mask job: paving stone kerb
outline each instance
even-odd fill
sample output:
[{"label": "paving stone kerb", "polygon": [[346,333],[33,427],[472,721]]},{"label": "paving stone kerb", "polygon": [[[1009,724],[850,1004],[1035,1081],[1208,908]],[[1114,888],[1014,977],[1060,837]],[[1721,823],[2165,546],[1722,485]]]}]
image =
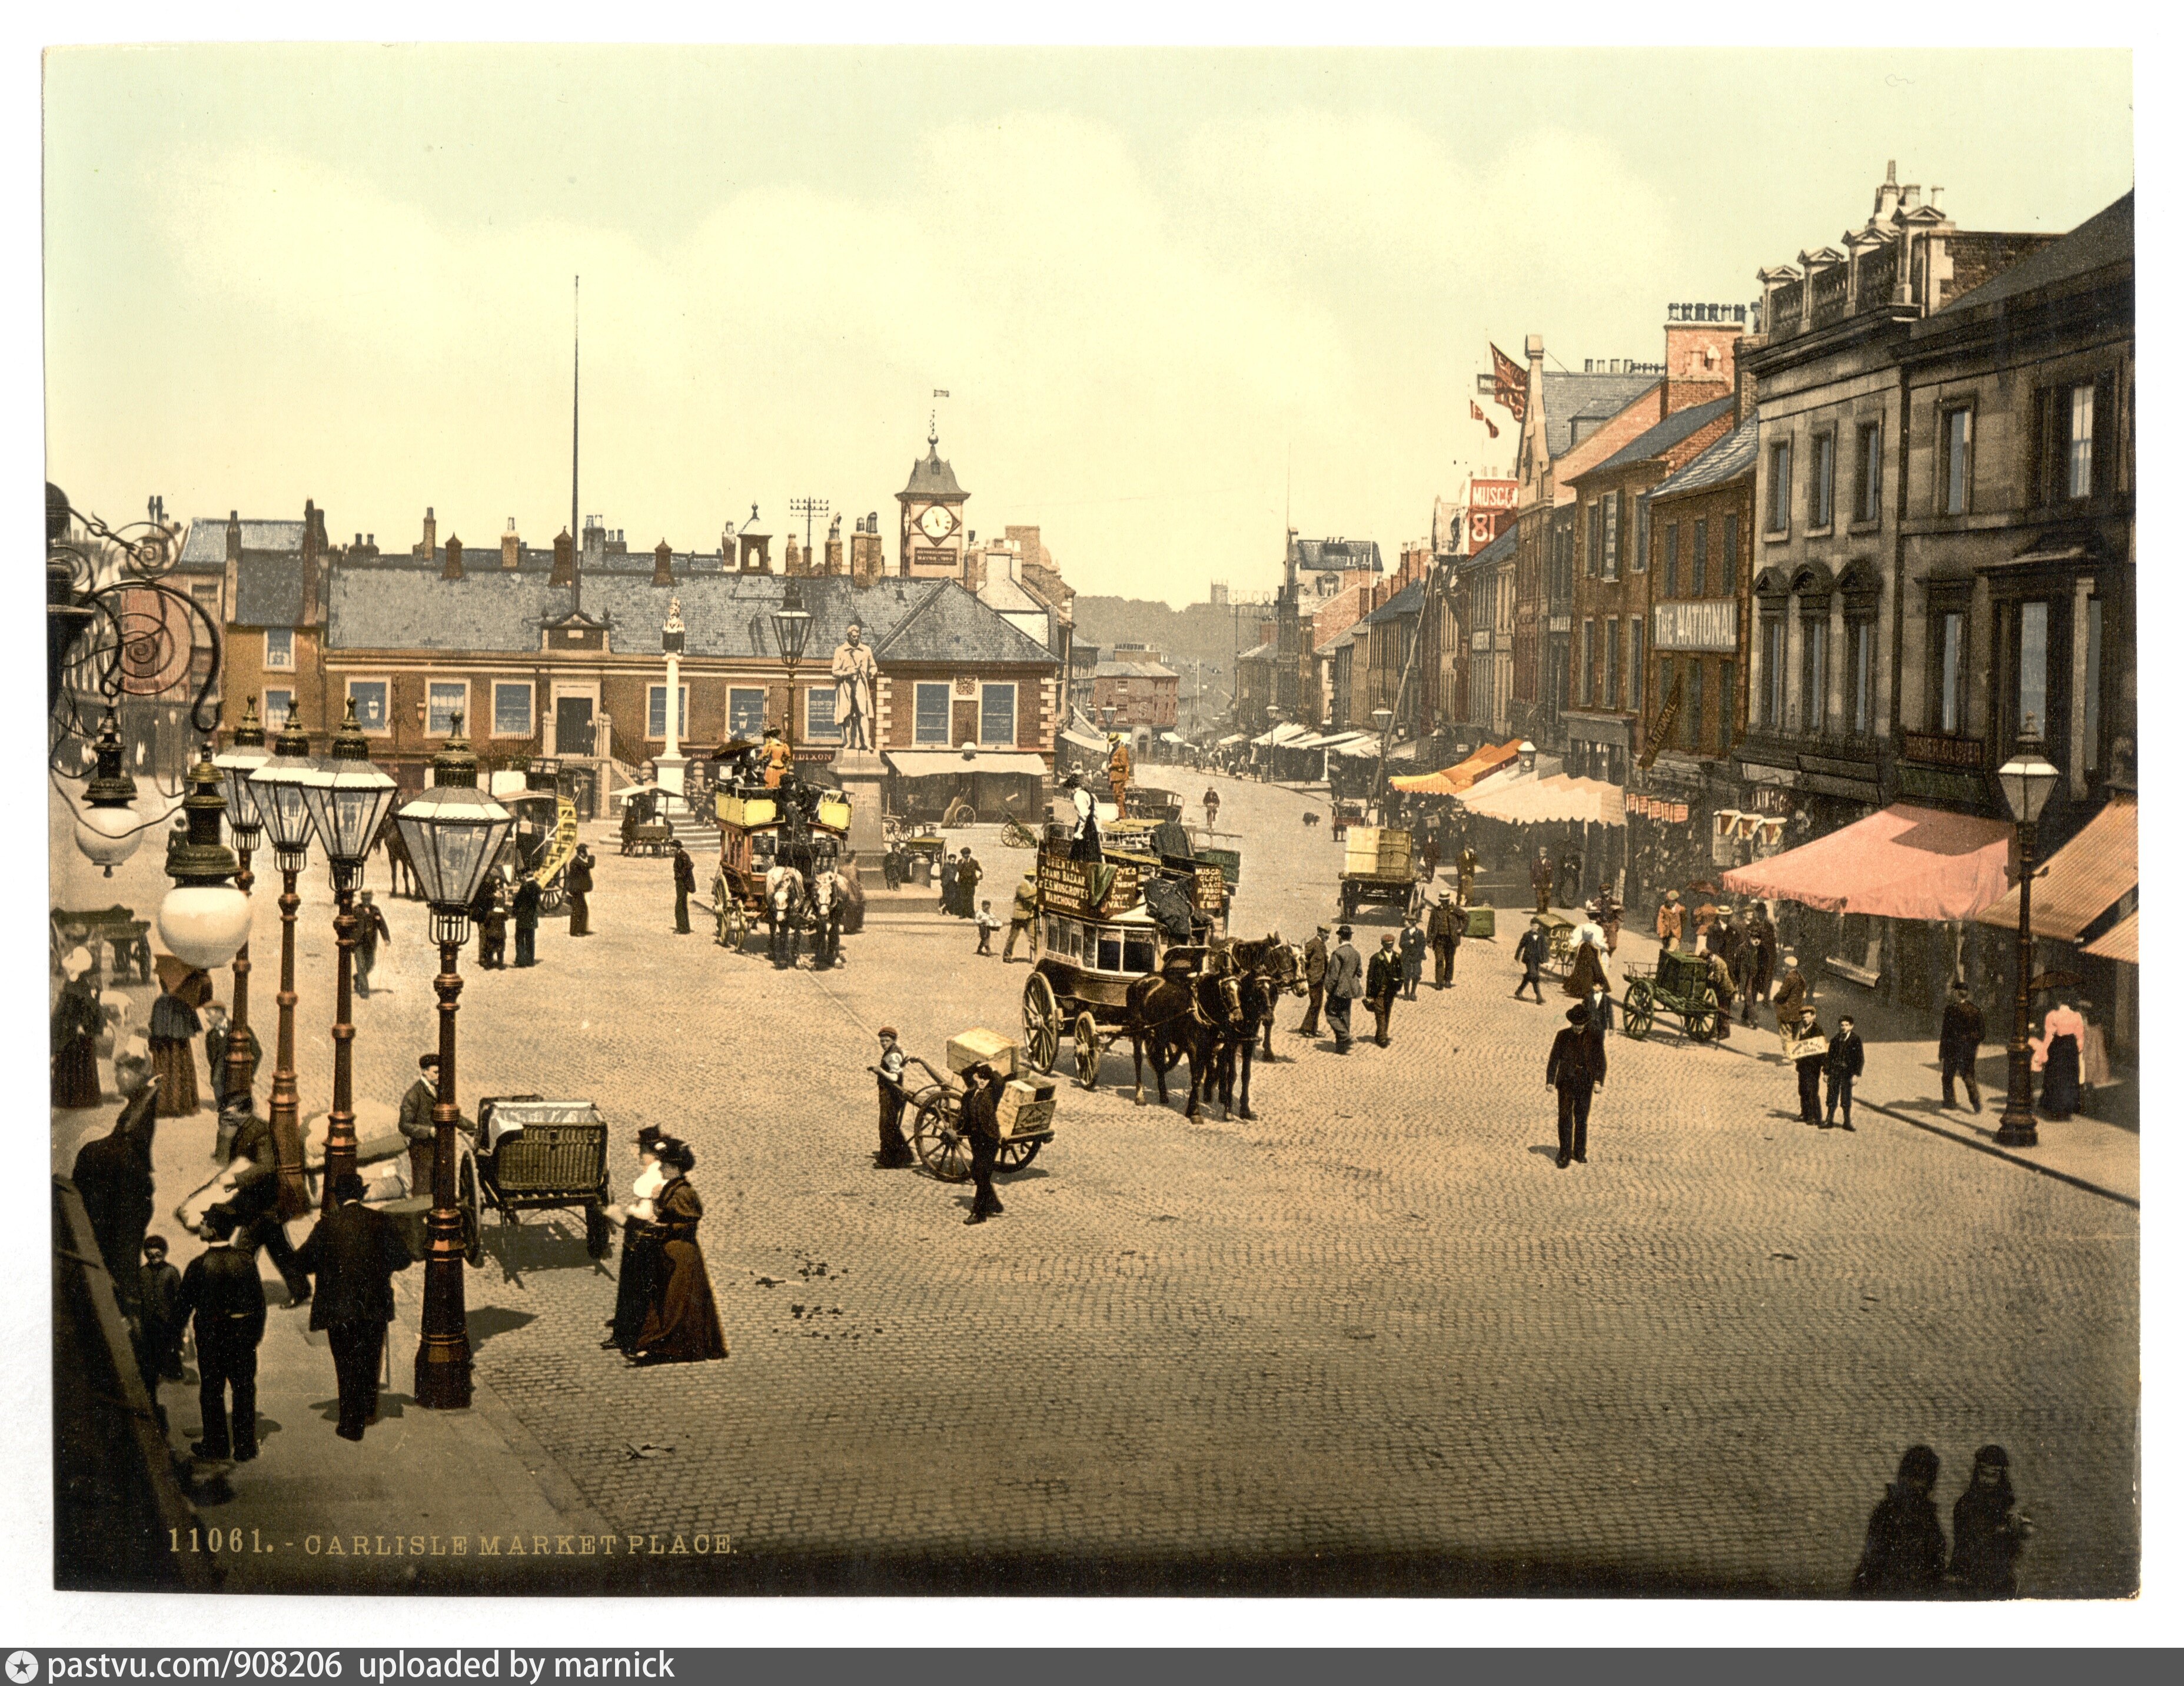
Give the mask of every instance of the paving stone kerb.
[{"label": "paving stone kerb", "polygon": [[[1393,1585],[1423,1566],[1474,1566],[1474,1585],[1701,1586],[1830,1596],[1845,1588],[1869,1511],[1909,1442],[1937,1447],[1945,1519],[1978,1444],[2001,1441],[2036,1532],[2021,1566],[2028,1593],[2115,1595],[2137,1584],[2137,1212],[1880,1116],[1848,1136],[1798,1126],[1787,1073],[1658,1030],[1645,1044],[1614,1038],[1587,1166],[1557,1171],[1545,1053],[1560,1011],[1512,1001],[1511,938],[1463,945],[1454,988],[1397,1006],[1392,1047],[1341,1057],[1291,1032],[1301,1004],[1284,1004],[1274,1061],[1255,1073],[1256,1123],[1129,1104],[1128,1047],[1108,1057],[1097,1093],[1062,1086],[1056,1142],[1002,1190],[1006,1216],[967,1228],[968,1190],[872,1167],[872,1031],[888,1021],[936,1065],[947,1035],[975,1024],[1013,1031],[1027,966],[975,957],[968,924],[880,924],[847,942],[843,971],[788,975],[672,932],[668,865],[602,851],[591,940],[547,927],[537,971],[465,976],[460,1065],[464,1098],[522,1090],[598,1099],[621,1139],[648,1121],[690,1139],[708,1211],[703,1238],[732,1351],[724,1362],[635,1372],[596,1346],[614,1284],[584,1258],[574,1221],[530,1216],[468,1283],[480,1376],[596,1512],[619,1530],[728,1533],[742,1566],[824,1558],[873,1584],[908,1559],[1001,1577],[1010,1562],[1176,1566],[1369,1563]],[[1332,909],[1340,849],[1300,817],[1310,798],[1223,779],[1222,828],[1245,833],[1236,928],[1301,938]],[[395,903],[375,998],[359,1010],[358,1092],[393,1100],[431,1036],[432,956],[415,906]],[[303,1007],[306,1105],[324,1105],[324,993]],[[330,954],[321,883],[304,910],[320,970]],[[276,929],[260,906],[260,995]],[[666,1456],[632,1459],[631,1441],[673,1445]]]}]

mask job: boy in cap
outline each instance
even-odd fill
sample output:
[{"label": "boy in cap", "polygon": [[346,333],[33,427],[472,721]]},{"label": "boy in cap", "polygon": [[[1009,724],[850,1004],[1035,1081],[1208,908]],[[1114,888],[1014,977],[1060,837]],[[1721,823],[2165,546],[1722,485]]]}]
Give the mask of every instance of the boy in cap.
[{"label": "boy in cap", "polygon": [[1403,986],[1405,966],[1396,949],[1394,933],[1383,932],[1379,946],[1368,964],[1364,998],[1374,1017],[1374,1042],[1382,1048],[1389,1046],[1389,1024],[1393,1005]]},{"label": "boy in cap", "polygon": [[1520,1000],[1527,987],[1532,991],[1535,1004],[1545,1004],[1541,988],[1541,970],[1547,954],[1547,941],[1543,921],[1535,916],[1517,945],[1514,956],[1524,968],[1524,974],[1512,997]]},{"label": "boy in cap", "polygon": [[878,1065],[873,1068],[878,1081],[879,1110],[879,1145],[876,1158],[877,1168],[905,1168],[915,1164],[914,1156],[902,1132],[900,1123],[905,1095],[903,1083],[908,1060],[899,1046],[897,1028],[886,1025],[878,1032],[881,1051]]},{"label": "boy in cap", "polygon": [[999,922],[993,914],[990,899],[981,899],[976,921],[978,939],[975,953],[979,955],[991,957],[990,940],[993,934],[999,927]]},{"label": "boy in cap", "polygon": [[153,1233],[144,1239],[139,1300],[142,1324],[145,1367],[167,1381],[183,1380],[181,1344],[186,1321],[179,1310],[180,1273],[168,1260],[168,1244],[164,1237]]},{"label": "boy in cap", "polygon": [[1398,940],[1403,999],[1416,1000],[1427,941],[1425,933],[1420,926],[1418,915],[1414,911],[1406,915],[1403,929]]},{"label": "boy in cap", "polygon": [[1823,1128],[1833,1127],[1839,1102],[1841,1112],[1841,1129],[1855,1131],[1851,1116],[1853,1083],[1863,1074],[1863,1045],[1851,1015],[1841,1015],[1837,1033],[1830,1039],[1825,1060],[1826,1093]]},{"label": "boy in cap", "polygon": [[203,1221],[213,1244],[183,1273],[176,1299],[177,1316],[193,1316],[200,1380],[202,1438],[189,1448],[195,1456],[247,1462],[258,1455],[256,1412],[257,1360],[266,1319],[266,1303],[252,1247],[234,1242],[237,1225],[232,1214],[216,1206]]}]

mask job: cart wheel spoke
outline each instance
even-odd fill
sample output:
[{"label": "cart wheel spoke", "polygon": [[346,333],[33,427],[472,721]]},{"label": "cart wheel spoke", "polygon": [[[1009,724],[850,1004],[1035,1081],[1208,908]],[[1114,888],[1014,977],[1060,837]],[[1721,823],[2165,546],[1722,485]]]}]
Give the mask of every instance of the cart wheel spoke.
[{"label": "cart wheel spoke", "polygon": [[464,1253],[466,1260],[473,1268],[482,1265],[484,1255],[476,1161],[466,1155],[460,1162],[458,1177],[458,1202]]},{"label": "cart wheel spoke", "polygon": [[922,1163],[938,1179],[952,1182],[967,1182],[970,1177],[970,1142],[959,1130],[961,1098],[957,1091],[944,1088],[931,1092],[917,1108],[913,1124],[912,1145]]},{"label": "cart wheel spoke", "polygon": [[1051,1071],[1059,1049],[1061,1015],[1050,982],[1044,974],[1035,971],[1027,981],[1023,999],[1023,1021],[1027,1053],[1034,1067],[1044,1073]]},{"label": "cart wheel spoke", "polygon": [[1035,1159],[1042,1144],[1039,1140],[1034,1139],[1019,1142],[1004,1142],[998,1150],[996,1170],[1000,1172],[1013,1172],[1025,1168]]},{"label": "cart wheel spoke", "polygon": [[1095,1088],[1102,1051],[1097,1027],[1089,1012],[1079,1012],[1073,1030],[1074,1051],[1078,1082],[1088,1090]]}]

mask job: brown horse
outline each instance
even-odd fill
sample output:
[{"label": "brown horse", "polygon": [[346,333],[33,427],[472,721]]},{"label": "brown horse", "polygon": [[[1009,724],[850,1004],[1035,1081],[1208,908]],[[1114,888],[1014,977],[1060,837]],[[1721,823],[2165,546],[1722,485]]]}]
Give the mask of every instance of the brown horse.
[{"label": "brown horse", "polygon": [[[389,897],[401,894],[410,899],[420,899],[421,893],[414,864],[398,827],[395,824],[393,810],[390,808],[374,840],[374,846],[384,848],[390,870]],[[406,881],[406,890],[398,887]]]},{"label": "brown horse", "polygon": [[[1249,1120],[1249,1069],[1251,1050],[1279,993],[1301,990],[1301,963],[1296,951],[1274,933],[1257,942],[1234,942],[1206,949],[1171,949],[1164,971],[1132,984],[1126,999],[1125,1032],[1132,1037],[1137,1104],[1143,1105],[1142,1074],[1148,1055],[1155,1071],[1162,1105],[1169,1104],[1165,1078],[1179,1058],[1188,1060],[1190,1081],[1184,1116],[1194,1119],[1219,1088],[1224,1118],[1235,1105],[1237,1116]],[[1237,1099],[1236,1050],[1245,1050],[1240,1102]],[[1203,970],[1190,970],[1202,956]]]}]

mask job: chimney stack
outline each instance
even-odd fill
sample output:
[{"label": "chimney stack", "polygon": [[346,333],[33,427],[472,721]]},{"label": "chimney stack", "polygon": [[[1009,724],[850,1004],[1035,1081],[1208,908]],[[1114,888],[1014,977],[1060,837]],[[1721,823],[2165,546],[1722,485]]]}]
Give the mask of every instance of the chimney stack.
[{"label": "chimney stack", "polygon": [[884,566],[883,543],[877,527],[876,516],[868,516],[859,520],[851,537],[850,572],[853,589],[859,591],[869,589],[882,573]]},{"label": "chimney stack", "polygon": [[784,574],[788,576],[801,577],[806,574],[805,558],[792,530],[786,535],[784,554]]},{"label": "chimney stack", "polygon": [[844,572],[844,543],[838,536],[838,525],[825,542],[823,570],[824,574],[830,576],[838,576]]},{"label": "chimney stack", "polygon": [[241,547],[241,533],[238,512],[231,509],[227,522],[226,532],[226,559],[231,563],[239,561]]},{"label": "chimney stack", "polygon": [[570,587],[575,585],[574,543],[566,528],[554,540],[554,562],[549,586],[558,587]]},{"label": "chimney stack", "polygon": [[464,577],[462,557],[462,544],[458,537],[451,535],[446,547],[446,558],[442,574],[443,580],[460,581]]},{"label": "chimney stack", "polygon": [[300,581],[303,611],[307,619],[316,624],[323,586],[320,558],[330,547],[326,544],[322,513],[307,498],[304,517],[304,530],[300,548]]},{"label": "chimney stack", "polygon": [[512,570],[520,568],[521,552],[521,540],[517,531],[515,519],[512,516],[508,519],[507,528],[500,538],[501,554],[500,566],[506,570]]},{"label": "chimney stack", "polygon": [[428,559],[437,550],[437,524],[433,509],[429,505],[423,520],[421,554]]},{"label": "chimney stack", "polygon": [[674,582],[671,546],[663,538],[655,548],[655,566],[651,582],[656,586],[671,586]]}]

